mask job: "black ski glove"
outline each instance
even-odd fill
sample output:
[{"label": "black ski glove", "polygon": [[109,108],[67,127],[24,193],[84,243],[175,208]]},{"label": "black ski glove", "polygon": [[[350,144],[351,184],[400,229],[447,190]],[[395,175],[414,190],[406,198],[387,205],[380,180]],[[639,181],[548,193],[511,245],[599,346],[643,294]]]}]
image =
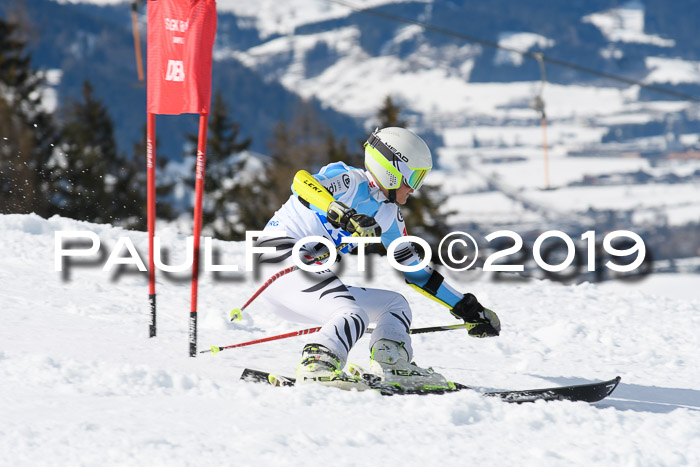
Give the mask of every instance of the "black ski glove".
[{"label": "black ski glove", "polygon": [[330,202],[327,212],[327,220],[333,227],[342,229],[351,234],[354,234],[360,237],[377,237],[381,236],[382,230],[373,217],[362,214],[358,214],[355,210],[342,203],[337,201]]},{"label": "black ski glove", "polygon": [[481,305],[473,294],[468,293],[452,308],[451,312],[456,318],[464,320],[470,336],[482,338],[498,336],[500,332],[500,322],[496,313],[491,310],[485,308]]}]

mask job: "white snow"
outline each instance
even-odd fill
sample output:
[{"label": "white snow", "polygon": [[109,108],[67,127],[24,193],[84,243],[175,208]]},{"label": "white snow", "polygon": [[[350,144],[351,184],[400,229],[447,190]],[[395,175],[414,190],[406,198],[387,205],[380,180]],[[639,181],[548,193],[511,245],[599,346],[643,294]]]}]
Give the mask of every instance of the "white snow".
[{"label": "white snow", "polygon": [[[583,211],[591,207],[602,209],[615,209],[620,210],[631,209],[636,207],[646,209],[665,206],[671,206],[693,198],[697,201],[696,205],[700,209],[700,186],[690,184],[680,185],[658,184],[643,184],[639,185],[628,185],[589,187],[575,187],[561,188],[553,192],[534,190],[528,191],[528,196],[541,200],[567,207],[572,210]],[[694,220],[700,220],[699,214]]]},{"label": "white snow", "polygon": [[473,222],[482,223],[534,222],[542,219],[535,213],[525,210],[521,204],[498,191],[489,191],[480,193],[451,195],[447,200],[444,207],[445,212],[454,211],[454,215],[450,216],[450,220],[457,225]]},{"label": "white snow", "polygon": [[[635,172],[649,166],[648,161],[641,159],[607,158],[592,157],[580,158],[565,158],[549,157],[549,168],[550,182],[552,186],[561,186],[575,181],[579,181],[586,175],[612,174],[622,172]],[[506,164],[491,164],[476,166],[488,175],[495,175],[501,182],[510,187],[517,188],[538,188],[544,186],[544,162],[541,150],[540,157],[531,161],[517,162]],[[562,205],[568,207],[568,203],[561,201]],[[559,199],[558,192],[555,196]],[[607,196],[601,195],[602,199]]]},{"label": "white snow", "polygon": [[[560,223],[567,219],[585,219],[588,209],[628,211],[632,213],[632,229],[646,225],[667,225],[676,226],[700,222],[700,187],[694,182],[672,184],[659,182],[642,184],[630,184],[628,175],[643,171],[652,176],[662,178],[667,175],[688,176],[700,168],[700,162],[687,161],[653,167],[647,159],[632,157],[566,157],[564,142],[550,147],[548,161],[546,165],[542,148],[530,147],[472,147],[469,133],[449,132],[448,147],[439,150],[441,168],[435,171],[430,182],[440,186],[442,193],[449,196],[444,210],[457,211],[449,218],[456,223],[476,223],[487,225],[543,221],[543,213],[551,213]],[[581,186],[566,185],[606,174],[609,181]],[[535,211],[523,209],[522,200],[539,208]],[[482,132],[479,141],[488,143]],[[554,190],[542,190],[548,183]]]},{"label": "white snow", "polygon": [[564,206],[572,212],[583,212],[591,208],[602,210],[607,209],[622,211],[628,210],[634,212],[633,222],[640,225],[645,223],[658,224],[661,216],[665,217],[665,221],[670,225],[682,225],[700,222],[700,186],[691,184],[676,185],[662,184],[643,184],[639,185],[593,186],[560,188],[555,191],[542,191],[535,189],[524,191],[523,196],[545,206]]},{"label": "white snow", "polygon": [[[700,370],[697,340],[700,329],[698,274],[653,275],[632,285],[618,281],[571,286],[545,281],[499,281],[484,272],[444,273],[458,289],[472,292],[501,316],[504,332],[498,339],[475,340],[458,331],[414,336],[415,361],[480,389],[530,388],[595,381],[621,375],[623,380],[613,397],[594,405],[567,402],[513,406],[465,392],[445,396],[392,398],[313,387],[278,389],[239,382],[241,369],[249,366],[293,375],[305,337],[188,358],[189,273],[176,274],[180,281],[158,273],[158,338],[147,339],[147,281],[133,266],[120,275],[100,270],[106,258],[72,266],[66,276],[54,270],[55,230],[89,230],[99,235],[106,256],[122,236],[129,236],[146,262],[147,234],[56,217],[46,220],[33,215],[0,215],[0,293],[3,319],[0,330],[0,450],[7,465],[315,465],[325,463],[356,465],[700,465]],[[611,157],[567,157],[573,150],[595,151],[610,125],[664,121],[681,111],[697,115],[699,106],[680,101],[639,101],[639,88],[546,84],[542,90],[548,119],[549,181],[557,190],[540,191],[544,184],[543,133],[538,113],[529,106],[542,87],[540,82],[469,83],[470,74],[481,48],[465,42],[434,47],[421,42],[419,26],[403,26],[376,58],[359,46],[359,31],[352,26],[310,35],[294,35],[295,27],[351,14],[351,9],[325,0],[218,0],[218,11],[232,11],[269,41],[247,50],[216,49],[216,59],[232,56],[296,92],[370,123],[387,94],[404,107],[417,130],[430,129],[443,138],[444,146],[435,149],[441,168],[430,176],[449,197],[445,208],[456,210],[453,223],[518,223],[542,226],[544,213],[524,208],[524,199],[558,216],[576,217],[589,208],[633,210],[635,224],[664,218],[671,226],[700,220],[698,184],[566,187],[586,175],[621,174],[643,170],[655,175],[692,175],[700,163],[688,161],[654,167],[648,160]],[[199,349],[236,343],[308,327],[280,320],[261,300],[253,303],[241,323],[229,323],[227,313],[247,300],[257,287],[249,274],[224,282],[205,272],[199,282]],[[635,2],[584,17],[612,42],[600,53],[621,59],[620,42],[636,42],[672,48],[674,41],[645,33],[643,4]],[[456,323],[445,309],[415,293],[377,257],[372,279],[353,272],[351,257],[342,274],[347,283],[400,290],[413,306],[415,327]],[[700,83],[700,64],[675,58],[648,57],[646,83]],[[190,227],[190,219],[185,215],[180,223],[157,226],[172,265],[184,262],[185,238],[172,226]],[[525,50],[554,46],[552,39],[526,32],[500,33],[500,45]],[[306,54],[323,41],[337,58],[331,66],[312,74],[305,69]],[[225,264],[245,264],[243,243],[215,242]],[[366,338],[351,352],[351,361],[367,366]],[[665,149],[671,140],[663,137],[638,140],[649,148]],[[401,43],[414,39],[419,47],[407,57],[398,58]],[[392,3],[399,0],[351,0],[362,8]],[[523,57],[500,51],[495,59],[518,65]],[[676,135],[685,145],[699,142],[699,133]],[[61,78],[59,69],[50,71],[54,86]],[[53,106],[51,93],[44,95],[44,105]],[[117,3],[113,0],[87,0],[96,4]]]},{"label": "white snow", "polygon": [[646,83],[668,83],[672,84],[687,83],[700,83],[700,62],[658,57],[647,57],[645,61],[647,69],[651,70],[645,79]]},{"label": "white snow", "polygon": [[498,49],[494,60],[496,64],[511,64],[519,67],[523,61],[523,56],[521,52],[528,52],[532,47],[537,46],[542,49],[554,46],[555,41],[534,33],[524,32],[505,32],[499,34],[498,46],[513,50]]},{"label": "white snow", "polygon": [[[443,135],[445,143],[449,146],[473,146],[475,139],[480,145],[493,146],[524,146],[529,147],[542,145],[543,137],[543,130],[541,125],[532,124],[528,126],[516,125],[500,125],[486,126],[476,125],[455,129],[446,129]],[[599,142],[603,135],[607,132],[607,128],[602,126],[590,127],[557,122],[547,126],[547,140],[549,145],[563,144],[570,145],[572,141],[582,144]]]},{"label": "white snow", "polygon": [[[130,268],[118,278],[100,268],[104,261],[71,266],[68,280],[54,270],[54,231],[83,229],[97,233],[108,255],[120,236],[128,236],[146,259],[147,234],[56,217],[46,220],[34,215],[1,215],[0,220],[0,290],[3,323],[0,330],[0,448],[6,465],[316,465],[331,460],[334,465],[432,465],[469,463],[475,465],[698,465],[700,461],[700,374],[697,339],[700,328],[700,299],[697,276],[652,276],[640,283],[567,286],[546,281],[494,282],[484,272],[448,273],[448,280],[500,313],[504,329],[499,339],[477,340],[455,331],[414,336],[415,360],[454,379],[481,388],[523,388],[587,382],[622,375],[622,383],[611,398],[596,404],[562,402],[510,405],[467,392],[441,396],[382,397],[374,393],[354,393],[320,387],[273,388],[238,381],[244,366],[293,374],[305,337],[188,357],[189,280],[175,281],[158,272],[158,338],[147,338],[147,279]],[[241,281],[217,281],[209,274],[202,274],[199,292],[199,349],[236,343],[306,327],[281,320],[262,302],[253,302],[240,325],[228,322],[227,311],[242,304],[255,290],[248,274]],[[403,291],[414,309],[415,327],[455,322],[444,308],[409,289],[397,273],[389,271],[382,258],[375,258],[374,278],[364,279],[347,264],[342,274],[346,282]],[[184,236],[162,228],[163,245],[171,251],[171,265],[182,261]],[[243,264],[243,244],[215,242],[225,264]],[[366,337],[352,351],[350,360],[366,366],[368,351]]]},{"label": "white snow", "polygon": [[48,113],[54,113],[58,107],[58,94],[56,87],[59,85],[63,75],[63,70],[59,69],[49,69],[44,72],[44,77],[46,81],[46,85],[41,87],[40,91],[41,95],[41,107]]},{"label": "white snow", "polygon": [[615,42],[631,42],[651,44],[663,47],[671,47],[675,46],[675,41],[671,39],[667,39],[654,35],[644,33],[644,21],[645,9],[643,4],[639,1],[634,0],[623,4],[620,8],[615,8],[585,16],[582,20],[585,23],[590,23],[598,27],[608,40]]},{"label": "white snow", "polygon": [[[657,296],[655,298],[672,299],[697,300],[700,298],[700,294],[697,289],[698,279],[697,275],[693,274],[655,274],[645,280],[641,285],[649,295]],[[598,285],[601,289],[621,294],[633,293],[641,284],[629,283],[622,281],[607,281]]]}]

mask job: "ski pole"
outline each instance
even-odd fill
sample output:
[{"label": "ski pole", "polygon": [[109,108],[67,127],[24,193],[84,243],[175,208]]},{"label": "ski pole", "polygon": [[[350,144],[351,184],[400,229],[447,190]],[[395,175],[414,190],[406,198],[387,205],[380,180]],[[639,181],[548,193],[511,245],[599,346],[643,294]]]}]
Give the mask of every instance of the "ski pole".
[{"label": "ski pole", "polygon": [[275,336],[268,337],[254,340],[242,343],[221,347],[215,346],[211,346],[210,350],[203,350],[199,353],[206,353],[210,352],[214,354],[220,351],[227,349],[253,345],[265,342],[294,337],[301,335],[310,334],[319,331],[322,327],[315,327],[291,332]]},{"label": "ski pole", "polygon": [[[243,311],[265,290],[274,282],[281,277],[295,271],[300,268],[296,265],[284,269],[272,275],[248,300],[242,307],[233,309],[230,313],[230,321],[241,321]],[[326,258],[330,257],[331,253],[329,250],[328,252],[313,258],[307,259],[304,263],[308,265],[325,260]],[[348,244],[342,243],[336,247],[336,254]]]},{"label": "ski pole", "polygon": [[[253,345],[266,342],[288,338],[314,333],[320,330],[322,327],[314,327],[291,332],[274,336],[268,337],[222,347],[217,346],[213,346],[208,350],[203,350],[199,353],[217,353],[222,350]],[[459,324],[455,325],[447,325],[410,329],[408,334],[417,334],[446,331],[466,328],[466,324]],[[372,333],[374,329],[372,328],[368,328],[365,333]]]},{"label": "ski pole", "polygon": [[299,267],[295,265],[294,266],[286,268],[276,273],[267,280],[248,300],[242,307],[238,308],[234,308],[230,313],[230,321],[240,321],[242,318],[242,314],[245,309],[265,290],[275,281],[280,277],[296,270]]},{"label": "ski pole", "polygon": [[409,334],[418,334],[436,332],[446,331],[450,330],[463,329],[461,328],[467,329],[466,324],[459,324],[455,325],[448,325],[428,327],[411,329],[409,330]]}]

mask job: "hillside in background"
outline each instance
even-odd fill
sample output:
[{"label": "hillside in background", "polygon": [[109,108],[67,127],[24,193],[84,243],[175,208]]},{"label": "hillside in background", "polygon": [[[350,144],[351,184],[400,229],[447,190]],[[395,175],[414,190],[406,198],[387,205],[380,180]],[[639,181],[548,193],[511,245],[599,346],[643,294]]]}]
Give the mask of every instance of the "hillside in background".
[{"label": "hillside in background", "polygon": [[[537,61],[513,53],[371,15],[350,10],[334,2],[295,1],[278,8],[270,0],[252,3],[225,0],[218,2],[219,18],[212,88],[221,90],[241,125],[242,133],[253,137],[253,149],[263,152],[273,124],[282,119],[290,119],[299,103],[299,95],[322,100],[314,105],[322,118],[341,137],[355,138],[366,130],[361,126],[380,104],[375,93],[389,94],[402,92],[381,86],[373,74],[357,74],[363,67],[353,43],[369,63],[380,57],[394,57],[401,66],[390,65],[382,71],[410,78],[428,69],[470,83],[538,81],[541,76]],[[537,52],[587,68],[642,80],[661,65],[648,62],[649,55],[685,60],[692,67],[700,49],[692,20],[700,13],[698,3],[686,0],[668,4],[657,0],[643,3],[605,0],[554,3],[530,1],[499,0],[495,2],[444,1],[426,2],[357,1],[358,5],[377,5],[378,12],[432,24],[459,34],[519,50]],[[117,139],[123,150],[139,139],[144,122],[145,88],[138,84],[133,52],[129,4],[89,0],[84,3],[68,3],[45,0],[11,0],[0,7],[2,16],[18,15],[30,25],[35,66],[60,72],[52,75],[59,106],[67,99],[78,97],[83,80],[91,80],[97,96],[105,102],[117,124]],[[162,153],[178,160],[182,155],[183,133],[196,129],[196,118],[160,117]],[[547,66],[547,79],[554,84],[620,85],[567,67]],[[346,96],[318,78],[332,68],[335,75],[342,74],[353,76],[351,87],[370,91]],[[429,122],[435,116],[411,102],[411,96],[401,96],[418,125],[440,134]],[[699,82],[676,77],[658,81],[688,93],[700,95]],[[143,49],[146,34],[145,9],[140,10]],[[680,125],[691,126],[697,122],[696,116],[683,116]],[[669,99],[642,90],[640,99]],[[640,126],[636,134],[650,135],[658,129]],[[354,61],[346,60],[352,51]],[[351,98],[355,104],[342,103]]]},{"label": "hillside in background", "polygon": [[[532,242],[543,230],[562,229],[575,239],[591,228],[601,232],[626,228],[641,233],[658,259],[700,257],[700,240],[696,234],[700,220],[700,120],[700,63],[687,27],[676,28],[672,18],[698,9],[688,1],[679,6],[630,2],[431,2],[359,1],[351,4],[376,8],[371,11],[353,11],[342,1],[278,3],[262,0],[254,8],[246,3],[222,1],[218,7],[245,17],[261,32],[262,43],[246,48],[220,47],[218,57],[233,57],[267,77],[369,125],[379,102],[388,95],[402,106],[412,127],[427,137],[441,168],[430,179],[449,197],[444,211],[452,210],[451,225],[484,234],[503,228],[517,230]],[[541,52],[546,58],[543,72],[532,54]],[[678,263],[660,263],[656,266],[678,271]],[[539,98],[546,116],[546,128],[536,104]],[[698,261],[687,267],[697,271]]]},{"label": "hillside in background", "polygon": [[[504,0],[496,2],[364,2],[359,5],[378,5],[373,14],[340,9],[339,2],[298,2],[274,16],[271,3],[263,2],[257,12],[237,2],[220,2],[222,10],[250,16],[252,22],[264,35],[264,43],[247,47],[222,41],[216,56],[237,58],[269,79],[275,79],[304,96],[318,98],[330,107],[364,119],[371,116],[380,96],[390,94],[412,112],[414,125],[438,133],[443,129],[473,123],[475,114],[483,103],[464,101],[462,95],[467,88],[478,90],[478,84],[532,82],[530,95],[499,104],[500,109],[513,109],[510,115],[485,114],[482,119],[497,125],[524,118],[520,110],[527,109],[543,76],[537,60],[514,52],[543,53],[551,61],[546,63],[546,82],[558,85],[572,85],[624,90],[628,88],[638,101],[677,99],[645,89],[635,89],[627,83],[601,77],[601,73],[700,95],[696,50],[687,44],[696,42],[696,37],[681,37],[667,18],[670,12],[658,5],[648,8],[640,2],[619,3],[607,1],[563,3],[517,2]],[[698,116],[681,114],[676,119],[677,131],[689,131]],[[596,112],[585,112],[593,124],[606,112],[602,102]],[[613,127],[607,140],[629,139],[630,131],[617,133]],[[659,134],[658,128],[639,126],[637,136]],[[569,114],[575,114],[577,101],[556,101],[557,107],[570,107]],[[474,92],[474,98],[488,102],[492,97]],[[416,21],[438,27],[425,29],[411,21]],[[675,61],[689,70],[684,73],[674,67]],[[296,8],[299,12],[306,6],[306,15],[292,15]]]},{"label": "hillside in background", "polygon": [[[116,124],[115,133],[121,150],[130,152],[133,143],[141,140],[146,120],[146,85],[138,82],[135,60],[129,2],[103,6],[87,3],[58,3],[48,0],[11,0],[0,5],[0,16],[19,15],[29,26],[31,51],[34,67],[56,71],[50,74],[52,87],[56,92],[56,97],[48,104],[61,107],[67,99],[79,99],[84,80],[91,81],[96,96],[104,102]],[[279,120],[288,120],[294,115],[300,104],[299,96],[275,82],[265,80],[257,73],[243,66],[236,59],[222,59],[213,68],[212,91],[220,90],[231,108],[236,121],[240,123],[242,134],[253,138],[253,149],[264,152],[273,127]],[[197,133],[197,115],[180,116],[159,116],[157,123],[161,155],[176,160],[182,159],[186,133]],[[235,15],[223,13],[218,18],[218,39],[237,46],[244,46],[259,43],[255,29],[240,28]],[[363,131],[353,119],[313,102],[320,119],[333,128],[339,136],[354,137]],[[140,32],[144,55],[146,50],[145,8],[142,8]]]}]

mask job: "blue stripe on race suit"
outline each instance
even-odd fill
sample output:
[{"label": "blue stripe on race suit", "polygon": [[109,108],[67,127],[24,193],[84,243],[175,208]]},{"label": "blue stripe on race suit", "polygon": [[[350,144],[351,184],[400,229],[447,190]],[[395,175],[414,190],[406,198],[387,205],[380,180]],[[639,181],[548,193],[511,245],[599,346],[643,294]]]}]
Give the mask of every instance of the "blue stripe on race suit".
[{"label": "blue stripe on race suit", "polygon": [[[341,199],[350,191],[352,191],[353,179],[357,178],[358,169],[353,169],[341,162],[337,162],[324,167],[321,171],[313,175],[331,194],[337,200]],[[346,200],[344,204],[350,204]]]},{"label": "blue stripe on race suit", "polygon": [[367,182],[363,182],[358,185],[356,194],[350,204],[351,207],[355,208],[358,213],[374,217],[380,209],[382,203],[381,203],[370,196],[369,184]]},{"label": "blue stripe on race suit", "polygon": [[[359,170],[352,168],[341,162],[330,164],[322,169],[319,173],[312,175],[318,180],[328,189],[336,200],[340,200],[345,204],[354,209],[359,213],[371,216],[375,216],[382,204],[373,198],[370,194],[369,184]],[[352,191],[353,185],[355,185],[355,193],[352,199],[343,199],[347,193]],[[358,183],[359,179],[364,180]]]},{"label": "blue stripe on race suit", "polygon": [[350,167],[341,161],[339,162],[331,163],[321,169],[314,177],[321,181],[327,180],[336,176],[341,175],[350,171]]},{"label": "blue stripe on race suit", "polygon": [[[411,272],[402,272],[406,280],[410,283],[422,288],[426,285],[431,276],[433,271],[431,267],[427,266],[417,271]],[[435,297],[452,307],[464,296],[443,282],[438,289]],[[421,258],[415,253],[413,247],[406,244],[405,247],[403,243],[394,252],[401,252],[401,257],[407,260],[413,255],[413,260],[407,262],[402,260],[401,264],[405,266],[413,266],[417,265],[421,262]],[[382,235],[382,243],[387,247],[395,240],[403,236],[397,220],[395,220],[390,227]],[[410,248],[411,254],[407,255],[401,250],[406,247]]]}]

